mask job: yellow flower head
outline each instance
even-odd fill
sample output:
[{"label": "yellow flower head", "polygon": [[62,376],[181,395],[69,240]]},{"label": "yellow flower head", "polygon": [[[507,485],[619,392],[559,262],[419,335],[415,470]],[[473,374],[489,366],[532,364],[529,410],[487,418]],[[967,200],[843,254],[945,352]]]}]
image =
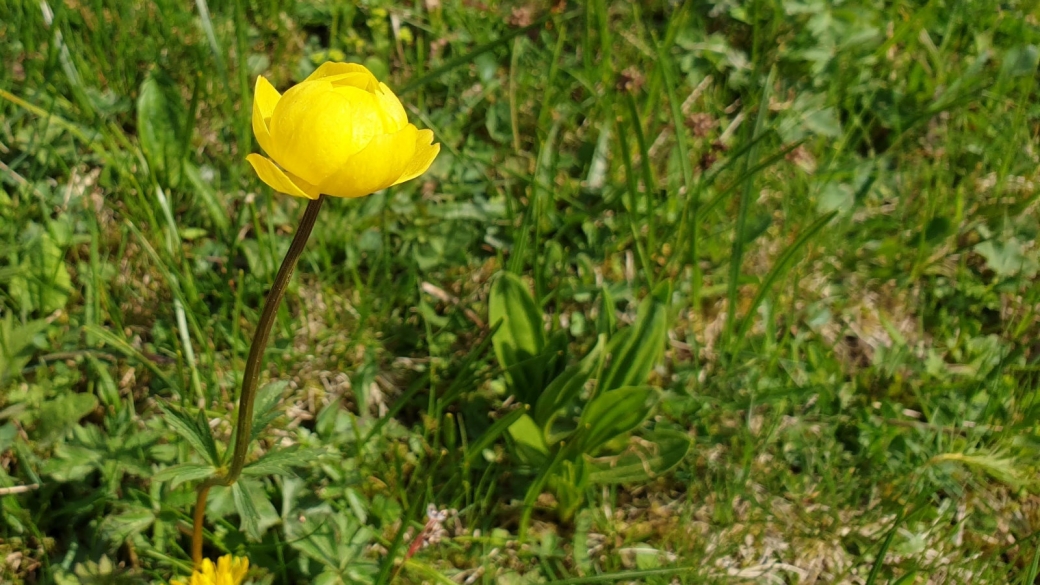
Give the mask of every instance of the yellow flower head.
[{"label": "yellow flower head", "polygon": [[252,118],[254,134],[269,158],[251,153],[247,158],[262,181],[277,191],[314,200],[321,193],[337,197],[361,197],[411,179],[426,171],[439,152],[440,144],[432,144],[434,134],[429,130],[419,130],[408,122],[406,112],[396,95],[364,66],[348,63],[326,62],[305,80],[289,89],[281,96],[262,75],[256,81]]},{"label": "yellow flower head", "polygon": [[249,563],[247,558],[240,558],[228,555],[219,558],[216,565],[209,559],[204,559],[200,565],[187,580],[176,579],[171,581],[171,585],[240,585],[248,570]]}]

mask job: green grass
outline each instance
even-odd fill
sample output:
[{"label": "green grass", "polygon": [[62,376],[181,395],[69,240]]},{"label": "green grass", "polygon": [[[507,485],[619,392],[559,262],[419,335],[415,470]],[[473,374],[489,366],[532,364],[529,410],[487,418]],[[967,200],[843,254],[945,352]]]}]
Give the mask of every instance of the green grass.
[{"label": "green grass", "polygon": [[[259,520],[249,528],[228,490],[211,493],[205,553],[249,555],[255,583],[1035,583],[1038,573],[1038,322],[1038,10],[1035,2],[588,1],[545,2],[241,0],[225,3],[5,0],[0,23],[0,474],[0,583],[159,583],[188,571],[193,485],[153,477],[170,466],[202,461],[169,425],[158,405],[201,409],[220,445],[228,444],[241,371],[259,309],[303,206],[262,186],[249,169],[251,85],[259,73],[283,90],[328,58],[362,61],[401,95],[415,124],[433,129],[443,151],[424,177],[365,199],[327,201],[273,331],[265,369],[276,418],[260,442],[262,452],[293,444],[303,448],[295,474],[253,478],[243,484]],[[549,490],[538,499],[525,542],[518,539],[526,490],[535,477],[499,420],[511,415],[501,369],[489,342],[488,297],[493,274],[504,268],[523,276],[552,329],[566,335],[565,357],[585,355],[601,330],[625,327],[657,282],[671,282],[668,346],[650,381],[663,392],[655,414],[620,449],[636,449],[658,430],[682,430],[694,446],[672,471],[642,484],[589,488],[573,519],[561,519]],[[142,126],[161,124],[183,147],[186,169],[150,164],[142,151]],[[430,505],[457,510],[443,539],[404,560]],[[138,117],[138,101],[147,79],[158,80],[174,100],[164,116]]]}]

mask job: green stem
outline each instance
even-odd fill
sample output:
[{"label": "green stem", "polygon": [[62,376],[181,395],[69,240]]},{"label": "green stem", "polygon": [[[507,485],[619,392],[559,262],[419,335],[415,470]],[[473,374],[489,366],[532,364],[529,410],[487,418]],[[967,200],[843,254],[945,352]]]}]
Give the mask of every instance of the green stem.
[{"label": "green stem", "polygon": [[246,363],[239,400],[239,405],[234,448],[230,469],[224,477],[225,485],[231,485],[237,480],[244,466],[252,433],[253,410],[259,376],[263,362],[262,358],[282,299],[287,289],[298,260],[306,245],[325,196],[321,195],[309,202],[293,239],[280,267],[264,306],[250,348]]},{"label": "green stem", "polygon": [[254,404],[262,359],[278,309],[286,291],[298,261],[306,245],[325,197],[320,194],[317,199],[309,201],[296,233],[284,258],[267,297],[248,354],[239,400],[238,417],[236,426],[234,450],[230,469],[223,476],[213,477],[198,486],[192,537],[192,557],[196,567],[202,562],[203,527],[207,497],[211,487],[220,485],[229,486],[236,482],[244,467],[251,439]]}]

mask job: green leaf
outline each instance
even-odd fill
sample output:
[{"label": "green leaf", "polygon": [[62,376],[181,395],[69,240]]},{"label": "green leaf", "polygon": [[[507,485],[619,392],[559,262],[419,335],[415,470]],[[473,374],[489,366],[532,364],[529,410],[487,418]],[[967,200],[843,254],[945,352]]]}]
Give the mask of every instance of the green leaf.
[{"label": "green leaf", "polygon": [[974,250],[984,258],[988,267],[999,276],[1004,277],[1014,276],[1019,273],[1028,278],[1032,278],[1038,271],[1038,265],[1033,253],[1029,252],[1017,238],[1010,237],[1003,241],[991,240],[983,241],[975,246]]},{"label": "green leaf", "polygon": [[267,384],[258,390],[254,404],[254,412],[251,435],[251,441],[255,441],[272,422],[282,414],[276,407],[288,385],[288,381],[277,381]]},{"label": "green leaf", "polygon": [[97,398],[93,394],[73,393],[71,394],[63,394],[45,402],[39,409],[35,434],[39,440],[46,442],[57,439],[84,417],[94,411],[98,404]]},{"label": "green leaf", "polygon": [[604,354],[603,350],[606,344],[606,336],[601,334],[598,339],[596,344],[578,364],[567,369],[553,380],[539,397],[535,406],[533,418],[542,428],[547,428],[558,411],[566,406],[577,397],[588,381],[599,370]]},{"label": "green leaf", "polygon": [[293,475],[292,468],[306,465],[321,452],[315,449],[301,449],[295,445],[284,449],[280,449],[268,452],[256,461],[244,467],[242,473],[247,476],[260,477],[271,475]]},{"label": "green leaf", "polygon": [[103,454],[90,448],[59,443],[52,457],[45,459],[40,468],[41,475],[48,476],[60,482],[82,482],[86,477],[103,464]]},{"label": "green leaf", "polygon": [[557,471],[549,480],[549,486],[555,495],[558,503],[557,513],[561,520],[568,522],[573,518],[575,513],[585,501],[585,495],[589,480],[588,467],[583,457],[573,461],[569,460],[562,461]]},{"label": "green leaf", "polygon": [[521,407],[511,411],[491,425],[476,441],[469,445],[464,459],[468,465],[478,458],[500,435],[508,430],[510,426],[523,416],[525,416],[526,410]]},{"label": "green leaf", "polygon": [[1035,74],[1040,60],[1040,49],[1035,45],[1029,44],[1014,47],[1007,51],[1003,60],[1001,71],[1001,75],[1009,77],[1017,77]]},{"label": "green leaf", "polygon": [[23,251],[20,261],[20,271],[10,279],[9,294],[17,300],[24,311],[48,314],[65,307],[67,300],[72,289],[71,278],[65,263],[65,252],[48,232],[35,223],[30,223],[22,233]]},{"label": "green leaf", "polygon": [[210,184],[204,180],[198,168],[188,161],[184,161],[182,168],[184,177],[203,204],[213,226],[222,232],[228,228],[229,223],[227,210],[223,206],[220,199]]},{"label": "green leaf", "polygon": [[153,174],[162,186],[175,187],[180,183],[183,167],[182,162],[186,141],[185,108],[180,93],[172,80],[156,68],[146,78],[141,85],[137,106],[137,130],[142,150]]},{"label": "green leaf", "polygon": [[16,322],[9,311],[0,322],[0,386],[4,386],[8,378],[19,374],[31,358],[36,349],[34,342],[36,336],[46,330],[48,323],[43,319],[31,321],[24,324]]},{"label": "green leaf", "polygon": [[151,479],[154,481],[164,482],[169,481],[171,488],[175,488],[179,485],[186,482],[208,479],[216,474],[216,469],[210,465],[186,463],[165,468],[154,474]]},{"label": "green leaf", "polygon": [[617,389],[610,392],[602,392],[588,405],[582,415],[582,428],[578,431],[576,440],[580,452],[589,455],[594,455],[595,451],[604,444],[637,428],[649,417],[658,399],[658,392],[654,388],[646,386],[632,386]]},{"label": "green leaf", "polygon": [[509,431],[519,449],[521,457],[531,463],[540,463],[548,456],[549,452],[544,440],[542,430],[529,415],[524,414],[520,417],[509,427]]},{"label": "green leaf", "polygon": [[590,467],[590,480],[596,484],[632,484],[646,482],[668,471],[680,463],[687,455],[693,442],[686,434],[676,431],[658,431],[644,438],[648,445],[634,444],[626,451],[615,456],[603,457],[588,460]]},{"label": "green leaf", "polygon": [[1019,488],[1027,483],[1027,479],[1020,469],[1022,465],[1013,458],[997,452],[960,453],[955,452],[941,454],[932,458],[929,463],[933,464],[949,462],[958,463],[977,471],[982,471],[994,479],[1015,488]]},{"label": "green leaf", "polygon": [[757,313],[758,308],[779,278],[789,269],[799,251],[824,227],[837,215],[839,211],[832,211],[821,216],[804,230],[782,253],[760,284],[753,300],[737,328],[737,342],[746,335],[750,328],[753,315]]},{"label": "green leaf", "polygon": [[506,380],[517,397],[527,404],[531,404],[542,388],[541,364],[537,358],[542,354],[546,344],[541,313],[524,282],[514,274],[503,271],[495,280],[491,288],[489,304],[489,317],[492,324],[502,321],[492,339],[498,361],[505,371]]},{"label": "green leaf", "polygon": [[260,515],[256,507],[252,496],[246,488],[244,482],[238,481],[231,486],[233,499],[241,521],[240,530],[245,533],[251,540],[258,541],[261,539],[260,524]]},{"label": "green leaf", "polygon": [[662,281],[640,305],[635,323],[615,336],[611,344],[611,362],[600,382],[599,388],[602,393],[626,386],[644,384],[649,374],[662,355],[667,337],[668,316],[667,309],[671,291],[670,283]]},{"label": "green leaf", "polygon": [[135,507],[116,515],[105,517],[100,526],[100,531],[109,542],[119,546],[125,543],[126,539],[147,529],[156,519],[154,511],[145,508]]},{"label": "green leaf", "polygon": [[196,452],[205,458],[209,464],[215,467],[219,467],[221,462],[218,453],[211,431],[202,411],[198,413],[197,417],[193,418],[182,410],[169,406],[159,404],[159,408],[163,411],[168,425],[194,448]]}]

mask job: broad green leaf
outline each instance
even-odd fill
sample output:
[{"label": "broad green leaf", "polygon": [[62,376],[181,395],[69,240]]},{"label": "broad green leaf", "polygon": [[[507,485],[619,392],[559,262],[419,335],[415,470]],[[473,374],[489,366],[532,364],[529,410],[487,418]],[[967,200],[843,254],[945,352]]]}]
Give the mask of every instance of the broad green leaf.
[{"label": "broad green leaf", "polygon": [[611,344],[611,361],[599,385],[600,393],[627,386],[632,386],[646,383],[647,377],[662,355],[667,337],[668,318],[667,309],[671,291],[670,283],[662,281],[640,305],[635,323],[630,327],[616,335]]},{"label": "broad green leaf", "polygon": [[314,449],[301,449],[297,446],[292,446],[287,448],[270,451],[254,462],[246,466],[242,471],[243,475],[257,477],[272,475],[293,475],[292,468],[305,465],[316,457],[319,451]]},{"label": "broad green leaf", "polygon": [[141,85],[137,106],[137,131],[141,147],[152,172],[161,185],[168,187],[175,187],[179,184],[183,169],[182,162],[186,141],[185,108],[182,99],[173,81],[166,75],[155,69],[146,78]]},{"label": "broad green leaf", "polygon": [[510,434],[516,442],[522,457],[530,463],[538,463],[548,456],[549,452],[544,440],[542,430],[529,415],[524,414],[515,421],[509,428]]},{"label": "broad green leaf", "polygon": [[231,486],[232,493],[235,505],[240,517],[240,530],[245,533],[252,540],[259,541],[261,537],[260,526],[260,515],[256,507],[252,496],[246,488],[244,482],[238,481]]},{"label": "broad green leaf", "polygon": [[596,344],[580,362],[566,370],[550,382],[538,399],[535,406],[533,417],[536,422],[545,429],[557,411],[566,406],[577,397],[586,384],[599,368],[603,357],[603,350],[606,344],[606,335],[600,335]]},{"label": "broad green leaf", "polygon": [[677,465],[686,457],[692,444],[691,440],[686,434],[676,431],[659,431],[644,437],[647,443],[635,445],[625,452],[612,456],[589,459],[591,482],[595,484],[634,484],[648,481],[668,471]]},{"label": "broad green leaf", "polygon": [[492,284],[489,303],[489,317],[492,324],[502,321],[492,339],[497,358],[514,393],[527,404],[531,403],[530,397],[535,396],[540,392],[543,381],[538,357],[542,354],[546,344],[541,313],[524,282],[514,274],[502,271]]},{"label": "broad green leaf", "polygon": [[156,473],[152,476],[152,480],[161,482],[170,481],[170,488],[175,488],[179,485],[186,482],[208,479],[216,474],[216,469],[210,465],[186,463],[165,468]]},{"label": "broad green leaf", "polygon": [[645,386],[632,386],[617,389],[610,392],[601,392],[586,408],[582,415],[582,424],[576,439],[579,451],[587,455],[594,455],[596,450],[607,442],[624,435],[639,427],[650,415],[658,399],[657,389]]},{"label": "broad green leaf", "polygon": [[193,447],[197,453],[203,457],[213,466],[220,466],[220,460],[215,442],[208,424],[202,411],[199,412],[197,417],[193,418],[185,412],[174,407],[159,404],[159,408],[164,412],[167,424]]}]

